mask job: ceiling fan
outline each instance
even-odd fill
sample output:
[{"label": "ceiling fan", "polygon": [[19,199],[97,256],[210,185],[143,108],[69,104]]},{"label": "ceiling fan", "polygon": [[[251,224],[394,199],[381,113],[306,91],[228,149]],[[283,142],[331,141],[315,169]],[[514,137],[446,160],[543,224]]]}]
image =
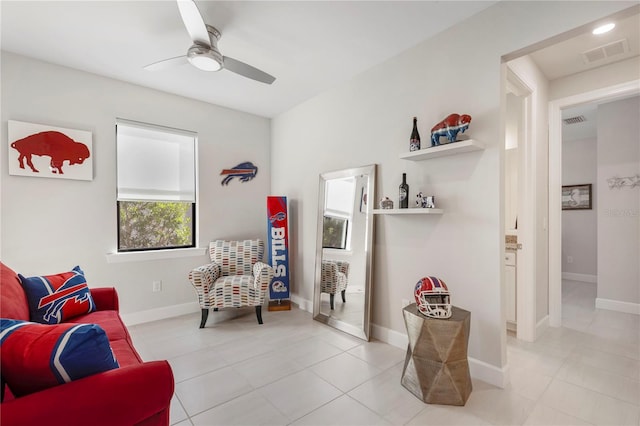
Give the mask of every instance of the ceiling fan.
[{"label": "ceiling fan", "polygon": [[189,62],[195,67],[205,71],[219,71],[223,68],[248,78],[267,84],[271,84],[275,81],[275,77],[245,63],[221,54],[217,46],[221,33],[214,27],[206,24],[193,0],[177,0],[179,11],[185,26],[194,44],[188,50],[186,55],[167,59],[147,65],[144,69],[154,71]]}]

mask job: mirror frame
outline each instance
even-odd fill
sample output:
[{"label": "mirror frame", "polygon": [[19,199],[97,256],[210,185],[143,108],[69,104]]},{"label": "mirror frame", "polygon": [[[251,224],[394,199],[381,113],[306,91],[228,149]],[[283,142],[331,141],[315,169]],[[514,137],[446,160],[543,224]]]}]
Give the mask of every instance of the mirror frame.
[{"label": "mirror frame", "polygon": [[[371,289],[373,257],[374,221],[373,209],[375,201],[376,164],[329,172],[320,174],[319,185],[317,227],[317,234],[314,289],[313,306],[313,319],[369,342],[370,336]],[[365,273],[364,316],[362,329],[358,327],[322,313],[320,311],[321,285],[320,287],[321,276],[323,220],[324,214],[325,194],[326,182],[331,179],[337,179],[358,176],[361,175],[368,175],[367,183],[368,187],[366,208],[367,222],[365,233]]]}]

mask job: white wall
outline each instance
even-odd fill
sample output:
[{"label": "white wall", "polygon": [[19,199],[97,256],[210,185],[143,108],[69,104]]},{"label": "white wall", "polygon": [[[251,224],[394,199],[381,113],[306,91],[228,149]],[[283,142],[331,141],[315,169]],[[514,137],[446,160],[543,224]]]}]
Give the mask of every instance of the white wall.
[{"label": "white wall", "polygon": [[640,57],[635,57],[626,60],[603,66],[587,71],[557,79],[551,81],[549,85],[549,95],[550,101],[567,97],[601,88],[612,86],[634,80],[637,80],[640,68]]},{"label": "white wall", "polygon": [[[596,182],[597,168],[597,153],[596,138],[569,140],[562,140],[562,185],[592,184],[592,210],[562,210],[562,273],[586,275],[585,279],[596,279],[597,271],[597,230],[598,191],[602,188],[597,188]],[[573,257],[573,263],[568,263],[567,256]]]},{"label": "white wall", "polygon": [[640,242],[638,238],[640,225],[640,188],[625,187],[618,189],[609,189],[607,179],[614,177],[637,176],[640,172],[640,96],[603,104],[598,106],[598,128],[597,191],[599,196],[597,221],[598,235],[598,284],[597,299],[636,304],[640,304],[640,276],[637,262],[640,258]]},{"label": "white wall", "polygon": [[517,206],[518,196],[518,148],[513,148],[505,151],[505,229],[512,233],[516,228],[516,223],[518,216]]},{"label": "white wall", "polygon": [[[130,314],[194,303],[198,300],[186,277],[191,268],[208,262],[205,253],[195,257],[107,264],[105,254],[116,250],[116,182],[115,119],[124,118],[198,132],[199,154],[199,245],[204,247],[214,238],[266,237],[266,200],[270,187],[270,120],[201,102],[34,60],[2,51],[2,147],[0,151],[2,260],[16,271],[28,275],[57,273],[79,265],[84,269],[90,286],[115,286],[119,293],[122,313]],[[9,119],[92,131],[94,181],[79,181],[10,176],[7,170],[7,123]],[[234,180],[227,186],[221,186],[220,170],[251,160],[260,169],[255,179],[245,184]],[[163,292],[152,293],[152,280],[163,280]]]},{"label": "white wall", "polygon": [[[292,292],[299,298],[311,300],[313,293],[318,174],[327,171],[375,163],[379,164],[376,200],[385,195],[394,199],[403,172],[407,173],[412,198],[421,190],[435,195],[439,207],[446,211],[443,216],[381,216],[376,219],[372,320],[378,329],[398,334],[406,333],[401,313],[401,298],[411,299],[413,286],[418,279],[429,274],[441,277],[450,287],[454,304],[472,312],[470,356],[502,376],[504,332],[500,300],[502,254],[500,237],[504,228],[502,205],[500,118],[500,56],[634,4],[609,2],[501,2],[487,10],[330,91],[324,93],[275,118],[272,127],[273,190],[297,200],[295,217],[298,245],[290,258],[297,274]],[[488,146],[483,152],[446,157],[416,163],[399,159],[398,155],[407,150],[412,117],[417,116],[420,131],[426,141],[431,126],[452,112],[467,113],[474,117],[467,134]],[[301,134],[305,145],[301,147]]]},{"label": "white wall", "polygon": [[506,99],[505,136],[505,202],[505,230],[515,230],[518,213],[518,145],[522,126],[521,121],[523,112],[520,99],[514,93],[507,93]]}]

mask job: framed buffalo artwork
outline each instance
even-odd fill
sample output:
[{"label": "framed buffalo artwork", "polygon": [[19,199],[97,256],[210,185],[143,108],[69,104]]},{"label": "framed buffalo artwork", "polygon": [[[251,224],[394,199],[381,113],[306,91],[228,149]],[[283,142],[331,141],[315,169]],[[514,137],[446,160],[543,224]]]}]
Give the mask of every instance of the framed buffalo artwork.
[{"label": "framed buffalo artwork", "polygon": [[9,174],[14,175],[65,179],[88,180],[93,180],[92,159],[92,133],[87,131],[49,126],[18,121],[8,120],[8,150]]}]

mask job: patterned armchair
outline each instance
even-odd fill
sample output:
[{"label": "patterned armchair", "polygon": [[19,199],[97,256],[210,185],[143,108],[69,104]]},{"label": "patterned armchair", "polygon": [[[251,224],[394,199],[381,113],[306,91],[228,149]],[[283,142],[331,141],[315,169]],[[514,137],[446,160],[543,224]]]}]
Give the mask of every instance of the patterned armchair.
[{"label": "patterned armchair", "polygon": [[346,303],[346,299],[345,294],[348,281],[349,267],[349,263],[345,261],[323,260],[322,262],[321,277],[321,292],[330,294],[330,308],[334,310],[334,297],[337,292],[341,292],[343,303]]},{"label": "patterned armchair", "polygon": [[200,328],[204,328],[211,307],[215,311],[222,308],[255,306],[256,314],[259,324],[263,324],[261,310],[270,283],[273,277],[273,268],[261,261],[264,253],[264,244],[262,240],[253,240],[235,241],[217,240],[210,243],[209,252],[212,263],[193,269],[189,274],[189,279],[196,291],[202,312]]}]

